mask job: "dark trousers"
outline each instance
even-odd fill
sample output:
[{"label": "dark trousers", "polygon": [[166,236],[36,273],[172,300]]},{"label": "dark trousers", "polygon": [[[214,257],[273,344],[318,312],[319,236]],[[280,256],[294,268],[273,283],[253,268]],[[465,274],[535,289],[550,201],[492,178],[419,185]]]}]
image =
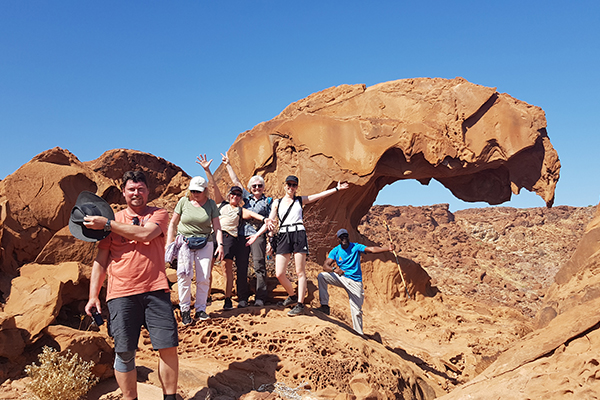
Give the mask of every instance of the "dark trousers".
[{"label": "dark trousers", "polygon": [[236,288],[238,296],[238,301],[245,300],[243,301],[248,301],[249,295],[248,274],[248,270],[250,251],[250,247],[246,245],[246,241],[244,236],[238,236],[236,250],[235,262],[237,273]]},{"label": "dark trousers", "polygon": [[255,298],[266,302],[268,296],[267,287],[267,276],[265,256],[266,256],[266,234],[262,234],[250,247],[253,260],[254,269],[256,276],[256,294]]}]

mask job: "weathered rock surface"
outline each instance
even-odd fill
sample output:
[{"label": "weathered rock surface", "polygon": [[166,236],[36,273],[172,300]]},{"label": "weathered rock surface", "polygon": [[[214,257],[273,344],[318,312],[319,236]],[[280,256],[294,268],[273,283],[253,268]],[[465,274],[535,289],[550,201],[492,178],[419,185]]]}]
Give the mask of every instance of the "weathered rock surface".
[{"label": "weathered rock surface", "polygon": [[541,398],[557,399],[566,397],[579,398],[598,398],[600,394],[600,321],[597,310],[600,305],[600,299],[592,289],[598,285],[597,266],[600,260],[600,255],[597,251],[597,228],[600,221],[600,214],[596,216],[587,228],[584,236],[572,257],[556,276],[556,281],[548,291],[538,323],[541,328],[529,334],[501,354],[495,362],[481,374],[462,387],[443,397],[448,400],[470,398],[490,399],[499,397],[508,399]]},{"label": "weathered rock surface", "polygon": [[[302,195],[332,187],[338,179],[350,181],[351,188],[306,208],[307,220],[316,220],[317,212],[328,223],[313,226],[310,234],[323,242],[315,260],[321,262],[332,230],[343,225],[351,230],[353,240],[385,244],[388,236],[382,221],[389,222],[411,296],[407,298],[394,256],[363,257],[365,288],[365,337],[352,333],[346,293],[332,288],[330,317],[313,310],[319,303],[315,279],[322,265],[308,262],[309,291],[307,313],[291,319],[273,303],[285,296],[280,287],[273,287],[271,303],[264,307],[222,311],[223,281],[215,274],[211,318],[180,330],[181,375],[179,391],[183,398],[276,398],[285,392],[323,398],[433,398],[449,393],[448,398],[512,398],[535,398],[574,394],[579,398],[598,397],[598,320],[593,314],[598,302],[596,270],[598,217],[583,231],[595,209],[591,208],[517,209],[499,208],[450,212],[446,206],[414,207],[374,207],[368,212],[380,188],[399,179],[439,180],[461,198],[499,203],[523,188],[534,191],[551,204],[560,165],[546,135],[544,114],[540,109],[463,80],[419,79],[385,83],[369,88],[360,85],[330,88],[291,105],[274,119],[242,134],[228,153],[242,181],[259,172],[265,176],[270,194],[280,196],[283,177],[291,173],[299,175]],[[0,289],[8,299],[0,311],[0,344],[10,340],[15,346],[0,345],[0,396],[25,397],[20,372],[46,342],[77,350],[97,359],[103,376],[111,375],[107,331],[85,332],[91,321],[82,315],[87,296],[88,265],[93,250],[70,240],[63,220],[80,190],[92,188],[120,209],[119,178],[126,169],[145,169],[151,177],[153,203],[171,210],[190,178],[174,165],[150,155],[124,150],[109,151],[98,160],[83,164],[65,150],[52,148],[0,183],[1,251]],[[139,380],[157,386],[156,355],[145,332],[139,342]],[[118,398],[114,384],[108,384],[95,398]],[[226,175],[219,169],[220,186],[228,186]]]},{"label": "weathered rock surface", "polygon": [[354,228],[372,205],[380,189],[400,179],[416,179],[425,184],[435,178],[464,201],[485,201],[491,204],[500,204],[524,188],[540,195],[548,205],[552,204],[561,163],[547,136],[545,115],[542,110],[489,88],[470,83],[460,77],[452,80],[421,78],[388,82],[368,87],[364,85],[345,85],[329,88],[290,105],[277,117],[241,134],[229,150],[229,158],[244,182],[254,174],[261,173],[276,195],[281,193],[284,178],[291,173],[300,177],[300,194],[315,193],[333,186],[339,180],[351,182],[352,186],[344,196],[332,196],[322,201],[320,206],[329,211],[327,217]]},{"label": "weathered rock surface", "polygon": [[70,350],[72,354],[78,354],[83,360],[95,362],[93,370],[94,374],[102,379],[110,378],[113,374],[114,353],[112,345],[112,340],[108,339],[106,328],[104,324],[100,332],[86,331],[82,332],[80,329],[76,329],[61,325],[52,325],[45,328],[45,333],[57,344],[59,349],[64,353]]},{"label": "weathered rock surface", "polygon": [[[364,85],[344,85],[324,90],[290,105],[275,118],[239,135],[227,154],[243,182],[260,173],[275,196],[282,195],[284,178],[290,174],[298,175],[300,182],[299,195],[312,194],[333,187],[337,181],[348,181],[352,186],[342,195],[333,195],[318,202],[323,220],[330,220],[349,229],[351,241],[359,238],[356,228],[375,200],[378,193],[384,186],[402,179],[415,179],[426,185],[432,178],[438,180],[459,198],[468,201],[485,201],[491,204],[501,204],[524,188],[540,195],[548,205],[552,205],[560,168],[558,157],[547,136],[545,115],[541,109],[499,93],[495,89],[472,84],[461,78],[451,80],[422,78],[388,82],[368,87]],[[431,287],[423,270],[402,258],[409,294],[431,296]],[[221,166],[214,176],[226,180],[227,172]],[[325,258],[325,249],[318,249],[320,262]],[[333,238],[325,247],[337,244]]]},{"label": "weathered rock surface", "polygon": [[600,297],[600,222],[600,213],[597,213],[594,218],[586,228],[585,233],[572,257],[560,269],[556,275],[556,281],[549,289],[544,301],[543,307],[538,316],[538,322],[540,326],[545,326],[555,316],[570,313],[572,309],[580,305],[590,306],[586,304]]},{"label": "weathered rock surface", "polygon": [[[17,276],[19,267],[34,260],[39,252],[55,233],[67,225],[71,210],[81,190],[97,191],[97,185],[94,181],[94,174],[88,169],[70,152],[58,148],[54,148],[38,155],[0,183],[1,224],[2,236],[1,246],[3,250],[0,266],[0,273],[10,278]],[[8,294],[5,286],[0,278],[0,290]]]},{"label": "weathered rock surface", "polygon": [[392,238],[398,247],[398,254],[419,263],[432,278],[432,285],[443,288],[443,293],[468,297],[473,300],[495,306],[502,305],[515,308],[529,317],[534,317],[540,310],[541,300],[554,282],[554,278],[561,267],[571,265],[573,261],[569,260],[583,236],[585,228],[596,212],[596,207],[566,207],[518,209],[507,207],[468,209],[450,213],[447,203],[423,207],[373,206],[358,227],[359,232],[375,243],[386,244],[389,239],[383,224],[389,223]]},{"label": "weathered rock surface", "polygon": [[15,317],[15,327],[23,331],[23,336],[31,343],[43,329],[55,321],[58,316],[62,306],[76,300],[84,299],[88,296],[91,268],[77,262],[69,262],[55,265],[27,264],[20,269],[21,275],[13,280],[11,295],[5,305],[4,312]]},{"label": "weathered rock surface", "polygon": [[78,261],[89,264],[93,257],[93,245],[74,240],[66,227],[72,209],[79,193],[84,190],[95,192],[118,208],[123,202],[120,186],[121,175],[127,170],[140,169],[145,172],[152,188],[150,199],[160,206],[168,205],[187,185],[190,177],[178,167],[163,159],[139,151],[118,149],[108,151],[96,160],[84,164],[67,150],[53,148],[38,155],[0,183],[0,290],[7,298],[10,291],[10,280],[18,275],[19,268],[29,262],[54,263],[65,261]]}]

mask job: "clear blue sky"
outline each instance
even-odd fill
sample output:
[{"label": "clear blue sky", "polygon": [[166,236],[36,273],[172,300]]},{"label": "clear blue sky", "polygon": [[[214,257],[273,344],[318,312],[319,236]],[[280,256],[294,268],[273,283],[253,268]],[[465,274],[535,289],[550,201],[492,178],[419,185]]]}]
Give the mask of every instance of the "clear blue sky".
[{"label": "clear blue sky", "polygon": [[[93,160],[112,148],[129,148],[152,153],[181,166],[190,176],[202,172],[194,162],[197,154],[206,153],[218,163],[219,153],[227,150],[238,134],[274,117],[289,104],[330,86],[363,83],[369,86],[391,80],[419,77],[462,77],[474,83],[492,87],[546,110],[548,134],[563,163],[555,205],[585,206],[598,203],[600,173],[597,160],[600,141],[596,119],[600,108],[600,1],[368,1],[68,1],[0,1],[0,180],[8,176],[38,153],[58,145],[69,150],[83,161]],[[400,181],[382,190],[376,204],[415,205],[450,203],[452,211],[486,204],[460,202],[436,181],[425,187],[413,181]],[[541,198],[524,191],[504,206],[536,207],[545,205]]]}]

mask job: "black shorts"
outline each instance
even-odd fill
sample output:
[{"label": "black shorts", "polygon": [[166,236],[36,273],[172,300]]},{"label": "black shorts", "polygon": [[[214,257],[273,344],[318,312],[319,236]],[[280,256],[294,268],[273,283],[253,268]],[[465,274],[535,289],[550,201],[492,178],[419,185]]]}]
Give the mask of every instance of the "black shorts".
[{"label": "black shorts", "polygon": [[238,253],[239,243],[239,238],[235,237],[224,231],[223,232],[223,239],[224,259],[233,260],[235,259]]},{"label": "black shorts", "polygon": [[149,333],[154,350],[178,346],[177,323],[175,319],[169,291],[159,290],[140,294],[112,299],[107,302],[109,313],[109,333],[114,338],[115,352],[136,351],[142,326],[145,326]]},{"label": "black shorts", "polygon": [[278,239],[277,244],[276,254],[281,254],[302,253],[307,254],[309,253],[307,239],[306,230],[299,230],[297,231],[288,232],[282,233],[278,233],[277,236]]}]

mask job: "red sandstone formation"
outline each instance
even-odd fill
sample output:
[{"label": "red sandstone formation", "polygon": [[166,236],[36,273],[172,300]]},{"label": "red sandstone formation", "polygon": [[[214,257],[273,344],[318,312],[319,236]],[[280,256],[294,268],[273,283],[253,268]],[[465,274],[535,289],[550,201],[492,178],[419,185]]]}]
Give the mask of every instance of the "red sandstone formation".
[{"label": "red sandstone formation", "polygon": [[80,254],[83,258],[70,258],[63,256],[54,246],[72,242],[78,248],[93,248],[74,241],[66,229],[60,236],[65,239],[52,245],[54,255],[48,255],[48,251],[40,252],[51,240],[55,234],[67,226],[69,215],[79,193],[84,190],[95,192],[111,203],[117,205],[123,203],[120,187],[120,180],[125,170],[140,169],[147,173],[151,190],[150,200],[163,202],[170,197],[179,194],[189,178],[180,168],[163,159],[136,151],[119,149],[106,152],[96,160],[86,163],[82,163],[66,149],[54,148],[38,155],[0,183],[0,236],[1,240],[0,267],[0,291],[8,294],[8,288],[4,283],[9,279],[17,275],[19,267],[36,259],[52,261],[89,261],[91,257]]},{"label": "red sandstone formation", "polygon": [[470,398],[489,399],[493,398],[514,399],[532,398],[559,399],[567,397],[586,399],[599,397],[600,391],[600,319],[597,311],[600,306],[600,275],[597,268],[600,264],[599,241],[600,213],[589,223],[577,248],[570,259],[556,275],[555,282],[549,289],[544,299],[537,323],[538,329],[527,335],[509,347],[484,371],[474,379],[442,398],[448,400]]},{"label": "red sandstone formation", "polygon": [[359,221],[373,203],[380,189],[400,179],[415,179],[424,184],[435,178],[452,191],[455,196],[466,201],[485,201],[491,204],[501,204],[524,188],[539,194],[550,207],[553,203],[555,186],[559,176],[560,161],[547,136],[545,115],[542,110],[490,88],[472,84],[461,78],[451,80],[422,78],[386,82],[368,88],[364,85],[344,85],[323,90],[288,106],[279,116],[239,135],[229,152],[232,163],[241,176],[246,179],[257,173],[263,174],[270,187],[278,192],[287,174],[299,175],[302,193],[313,193],[333,186],[338,179],[354,184],[347,196],[323,200],[323,206],[330,210],[331,217],[357,227]]},{"label": "red sandstone formation", "polygon": [[[364,257],[365,300],[365,338],[352,333],[346,294],[332,290],[330,317],[310,310],[319,305],[314,293],[319,264],[308,263],[310,303],[307,314],[291,319],[276,307],[221,311],[222,283],[215,268],[213,319],[182,329],[180,391],[184,397],[265,398],[258,390],[279,383],[295,388],[307,381],[309,392],[321,397],[392,398],[399,393],[405,398],[432,399],[450,391],[448,398],[507,396],[506,388],[513,384],[515,397],[550,397],[554,388],[583,397],[598,394],[598,318],[593,315],[599,296],[596,268],[598,216],[589,227],[575,254],[558,273],[556,283],[545,292],[552,264],[561,261],[579,236],[574,235],[590,210],[516,211],[499,209],[451,214],[443,205],[416,209],[375,207],[363,220],[382,186],[400,179],[439,180],[459,198],[500,204],[522,188],[536,192],[551,206],[560,165],[546,134],[544,112],[506,95],[459,79],[416,79],[384,83],[367,88],[361,85],[334,87],[292,104],[276,118],[240,135],[228,153],[242,181],[257,173],[264,174],[271,195],[280,195],[283,178],[292,172],[300,177],[300,194],[316,193],[346,179],[352,188],[307,208],[306,214],[319,211],[322,219],[336,222],[314,227],[311,237],[334,225],[351,228],[353,239],[361,238],[357,228],[374,242],[385,241],[381,220],[389,222],[401,251],[401,263],[412,298],[406,299],[396,263],[391,257]],[[0,286],[5,304],[0,303],[0,388],[1,397],[24,395],[13,366],[31,362],[42,343],[52,343],[62,350],[72,349],[97,362],[97,375],[111,375],[110,347],[105,329],[88,333],[89,318],[79,319],[87,298],[89,268],[96,246],[73,240],[65,229],[70,209],[81,189],[94,191],[120,209],[120,176],[128,169],[143,169],[149,174],[153,203],[171,210],[190,178],[177,166],[154,156],[128,150],[114,150],[84,164],[68,151],[56,148],[42,153],[0,183]],[[139,364],[149,371],[147,382],[157,384],[155,355],[145,334],[140,341]],[[221,168],[217,174],[223,187],[229,185]],[[569,378],[556,383],[556,371]],[[275,286],[272,295],[282,297],[281,288]],[[560,236],[561,246],[546,243]],[[485,301],[486,294],[494,293],[494,301]],[[541,309],[537,320],[528,314]]]},{"label": "red sandstone formation", "polygon": [[[290,105],[275,118],[239,135],[227,154],[243,182],[255,174],[263,174],[272,195],[281,195],[283,181],[288,174],[298,175],[300,182],[299,194],[316,193],[334,186],[338,180],[351,182],[351,187],[342,195],[334,195],[319,201],[320,217],[348,228],[352,240],[360,239],[357,229],[360,220],[367,212],[384,186],[401,179],[415,179],[426,185],[432,178],[438,180],[456,196],[466,201],[485,201],[491,204],[501,204],[524,188],[540,195],[548,206],[552,205],[560,168],[558,157],[547,136],[545,115],[542,110],[489,88],[470,83],[460,77],[452,80],[423,78],[386,82],[368,88],[364,85],[344,85],[323,90]],[[402,259],[410,294],[432,295],[426,272],[409,260]],[[214,176],[226,179],[226,171],[221,167]],[[336,244],[333,237],[325,247]],[[325,253],[321,252],[319,260],[325,259]],[[398,273],[391,280],[400,280]]]}]

